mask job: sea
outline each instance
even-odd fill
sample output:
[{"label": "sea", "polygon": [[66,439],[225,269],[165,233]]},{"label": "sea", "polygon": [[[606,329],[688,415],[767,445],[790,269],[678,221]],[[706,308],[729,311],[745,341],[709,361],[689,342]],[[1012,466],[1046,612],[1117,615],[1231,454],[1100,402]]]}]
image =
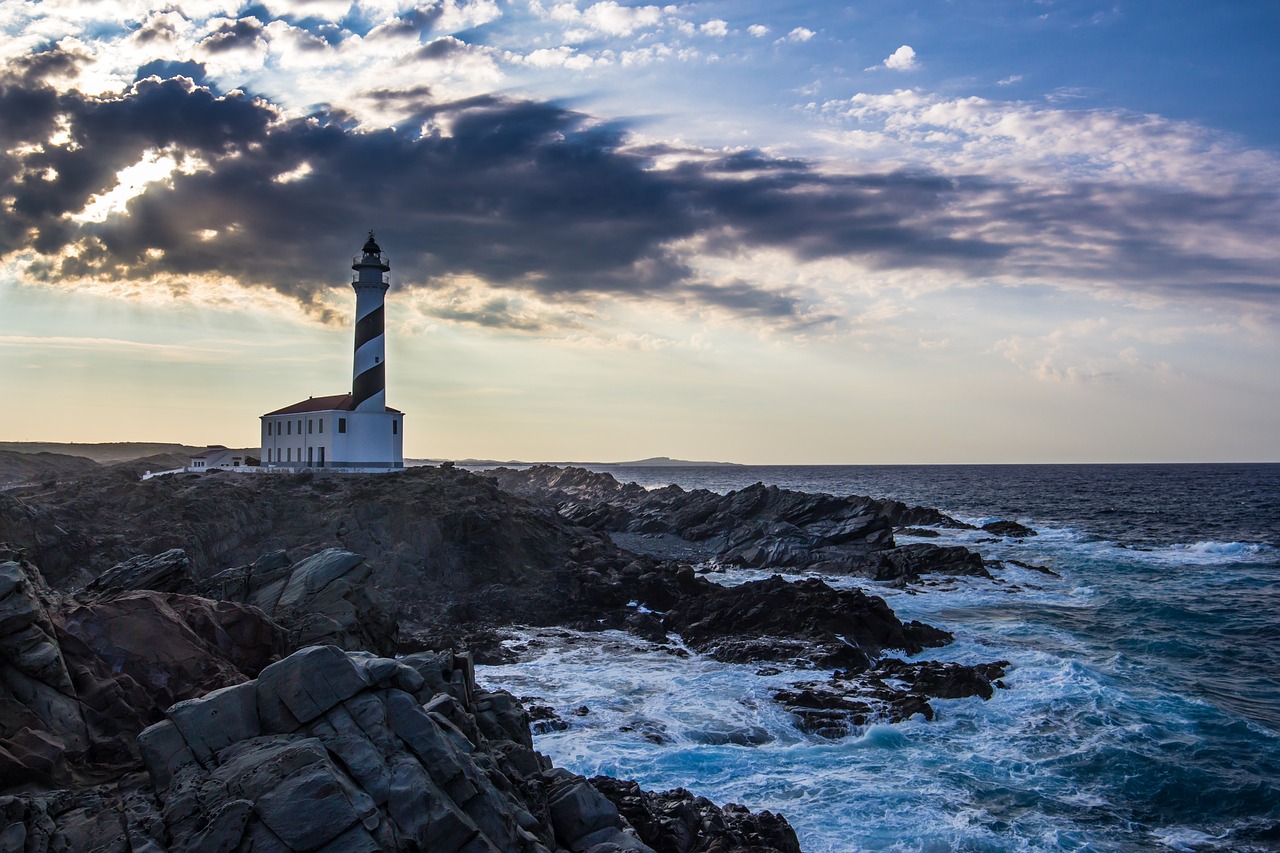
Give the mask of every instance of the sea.
[{"label": "sea", "polygon": [[[785,684],[827,675],[721,663],[696,654],[685,657],[621,632],[516,631],[508,642],[524,651],[520,663],[479,668],[481,680],[554,708],[569,727],[536,736],[536,748],[575,773],[633,778],[651,790],[681,787],[719,803],[733,802],[786,815],[806,851],[1280,851],[1280,464],[1147,465],[1052,465],[647,467],[595,466],[625,482],[726,492],[760,482],[803,491],[883,497],[937,508],[975,525],[998,519],[1018,520],[1039,534],[1019,541],[976,531],[944,531],[938,539],[897,539],[965,545],[990,558],[1048,567],[1057,577],[1007,564],[992,580],[960,577],[906,590],[855,578],[830,577],[829,584],[881,595],[903,620],[918,619],[953,632],[955,643],[914,657],[970,663],[1009,660],[1006,686],[991,699],[932,700],[936,719],[869,725],[838,741],[803,733],[770,695]],[[726,585],[767,577],[771,570],[725,570],[707,576]]]}]

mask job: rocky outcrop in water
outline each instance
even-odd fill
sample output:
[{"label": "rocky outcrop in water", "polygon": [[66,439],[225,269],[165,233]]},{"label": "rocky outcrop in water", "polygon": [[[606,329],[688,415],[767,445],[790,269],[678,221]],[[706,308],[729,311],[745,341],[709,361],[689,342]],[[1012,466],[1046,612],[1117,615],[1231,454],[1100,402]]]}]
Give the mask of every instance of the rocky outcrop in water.
[{"label": "rocky outcrop in water", "polygon": [[912,654],[951,642],[952,636],[919,622],[902,623],[883,600],[856,590],[835,590],[817,578],[791,583],[776,575],[770,579],[728,587],[710,585],[700,594],[682,597],[663,617],[663,628],[679,633],[687,646],[728,662],[778,661],[807,667],[865,669],[888,647]]},{"label": "rocky outcrop in water", "polygon": [[661,793],[645,792],[636,782],[597,776],[589,782],[608,798],[635,830],[640,839],[659,853],[712,853],[736,851],[749,853],[800,853],[800,848],[794,832],[785,819],[768,811],[753,813],[740,805],[730,804],[722,808],[681,788]]},{"label": "rocky outcrop in water", "polygon": [[926,573],[988,575],[977,554],[961,559],[962,548],[943,548],[925,543],[897,548],[892,535],[895,527],[926,525],[956,528],[970,527],[936,510],[858,496],[841,497],[793,491],[759,484],[722,495],[705,490],[687,491],[675,485],[649,491],[635,484],[619,484],[612,476],[575,468],[536,466],[526,470],[496,469],[485,474],[507,490],[556,502],[559,513],[574,524],[609,533],[622,547],[663,558],[714,562],[731,566],[860,575],[883,580],[910,580]]},{"label": "rocky outcrop in water", "polygon": [[1036,531],[1015,521],[1005,520],[992,521],[982,525],[981,529],[995,535],[1013,538],[1020,538],[1033,537],[1038,535]]},{"label": "rocky outcrop in water", "polygon": [[877,722],[898,723],[918,714],[927,720],[934,720],[935,712],[928,699],[956,699],[977,696],[985,700],[993,696],[995,688],[1006,686],[1000,681],[1009,665],[1008,661],[971,665],[933,661],[911,662],[888,658],[877,661],[873,668],[862,671],[837,671],[826,682],[800,682],[777,692],[774,697],[796,716],[799,727],[804,731],[833,739],[841,738],[866,725]]}]

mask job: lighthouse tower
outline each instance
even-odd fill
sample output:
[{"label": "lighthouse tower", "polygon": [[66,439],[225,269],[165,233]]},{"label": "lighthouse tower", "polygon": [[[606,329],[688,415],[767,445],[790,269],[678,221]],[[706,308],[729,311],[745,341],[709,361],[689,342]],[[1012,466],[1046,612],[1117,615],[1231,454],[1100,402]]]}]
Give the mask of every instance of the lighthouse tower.
[{"label": "lighthouse tower", "polygon": [[352,259],[352,283],[356,296],[353,373],[350,393],[310,398],[262,416],[262,464],[267,467],[292,469],[313,467],[374,470],[403,468],[403,413],[386,406],[385,296],[389,288],[390,264],[371,232],[360,253]]},{"label": "lighthouse tower", "polygon": [[355,346],[352,391],[354,410],[362,412],[381,412],[386,410],[385,370],[384,298],[389,286],[389,259],[384,257],[371,229],[368,238],[362,249],[362,254],[353,258],[352,269],[356,271],[352,284],[356,294]]}]

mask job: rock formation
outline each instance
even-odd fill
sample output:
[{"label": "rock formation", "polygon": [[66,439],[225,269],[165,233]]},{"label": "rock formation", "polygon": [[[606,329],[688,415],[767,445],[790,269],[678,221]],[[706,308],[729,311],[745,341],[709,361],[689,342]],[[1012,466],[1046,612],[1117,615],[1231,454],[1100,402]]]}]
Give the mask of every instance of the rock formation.
[{"label": "rock formation", "polygon": [[201,584],[229,568],[252,565],[274,550],[306,556],[331,547],[365,556],[369,582],[393,599],[398,617],[428,624],[497,623],[551,624],[576,617],[578,608],[571,595],[579,566],[621,566],[633,560],[601,535],[573,526],[545,505],[506,494],[490,481],[461,470],[425,467],[378,477],[353,477],[325,473],[247,477],[222,474],[181,474],[139,481],[108,470],[48,486],[32,486],[0,493],[0,540],[24,547],[52,583],[63,589],[86,586],[103,572],[140,554],[156,555],[176,548],[187,551],[192,577]]},{"label": "rock formation", "polygon": [[897,723],[917,714],[932,721],[935,713],[928,698],[956,699],[974,696],[990,700],[996,687],[1006,687],[1001,680],[1010,662],[1002,661],[973,665],[927,661],[911,663],[892,658],[878,660],[871,669],[862,671],[837,671],[825,682],[800,682],[776,693],[774,697],[796,716],[803,731],[834,739],[846,736],[858,728],[876,722]]},{"label": "rock formation", "polygon": [[[277,554],[203,584],[252,603],[220,601],[173,591],[187,586],[187,560],[180,550],[118,563],[74,595],[56,593],[20,550],[0,548],[0,790],[0,850],[290,851],[650,851],[602,791],[533,751],[528,714],[510,694],[478,688],[469,654],[419,652],[397,660],[333,645],[306,645],[287,657],[280,657],[317,625],[354,646],[364,637],[350,593],[364,576],[359,556],[330,549],[293,565]],[[705,820],[692,836],[704,848],[757,818],[739,807],[698,805]],[[781,818],[761,816],[783,851],[795,849],[795,835]],[[278,626],[257,604],[295,622],[291,631]],[[367,635],[382,643],[395,633],[391,631]]]},{"label": "rock formation", "polygon": [[25,561],[21,552],[0,545],[0,785],[82,782],[137,761],[136,735],[170,705],[250,678],[285,649],[284,633],[259,611],[239,604],[147,590],[130,590],[84,601],[51,591],[36,567]]},{"label": "rock formation", "polygon": [[777,575],[767,580],[726,587],[711,585],[703,594],[685,596],[663,616],[663,627],[679,633],[688,646],[728,662],[776,661],[810,667],[864,669],[888,647],[912,653],[951,642],[952,636],[918,622],[902,623],[882,599],[854,590],[835,590],[816,578],[790,584]]},{"label": "rock formation", "polygon": [[925,573],[988,575],[979,556],[959,547],[944,548],[924,543],[897,548],[892,535],[895,527],[926,525],[953,528],[971,527],[938,511],[894,501],[855,496],[844,497],[800,492],[759,484],[722,495],[705,490],[687,491],[675,485],[649,491],[633,483],[622,485],[611,476],[581,469],[535,466],[526,470],[496,469],[485,474],[507,490],[556,502],[560,514],[571,522],[610,534],[615,542],[634,551],[689,561],[711,561],[730,566],[811,571],[832,574],[856,574],[879,580],[911,580]]},{"label": "rock formation", "polygon": [[711,583],[688,563],[848,572],[903,584],[929,572],[987,575],[980,557],[963,548],[893,542],[900,525],[961,526],[939,512],[869,498],[811,495],[758,485],[725,495],[669,487],[652,491],[577,469],[543,468],[495,475],[524,496],[509,494],[489,479],[451,468],[423,468],[379,477],[179,475],[138,482],[129,471],[109,469],[0,492],[0,534],[28,549],[0,545],[0,792],[0,850],[345,850],[660,851],[797,850],[795,835],[780,816],[714,805],[683,790],[652,794],[627,781],[577,778],[533,752],[528,714],[513,696],[477,687],[468,646],[478,641],[498,652],[498,629],[513,624],[625,629],[660,643],[676,632],[690,648],[726,661],[762,661],[842,671],[777,695],[804,729],[831,737],[869,720],[932,714],[929,698],[989,694],[1003,666],[885,660],[886,649],[914,654],[952,639],[940,629],[898,619],[881,598],[811,580],[791,583],[779,576],[732,586]]}]

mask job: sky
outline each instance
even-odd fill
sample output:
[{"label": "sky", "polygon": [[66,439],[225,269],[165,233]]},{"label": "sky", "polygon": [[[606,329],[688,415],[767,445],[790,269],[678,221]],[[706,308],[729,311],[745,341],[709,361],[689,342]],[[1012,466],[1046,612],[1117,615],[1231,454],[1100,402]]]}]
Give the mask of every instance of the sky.
[{"label": "sky", "polygon": [[261,414],[306,398],[350,390],[353,305],[349,265],[372,228],[392,264],[387,313],[388,404],[404,411],[408,457],[610,461],[658,456],[764,464],[1280,461],[1280,3],[1059,0],[624,3],[619,0],[172,0],[0,0],[0,438],[12,441],[159,441],[254,446]]}]

